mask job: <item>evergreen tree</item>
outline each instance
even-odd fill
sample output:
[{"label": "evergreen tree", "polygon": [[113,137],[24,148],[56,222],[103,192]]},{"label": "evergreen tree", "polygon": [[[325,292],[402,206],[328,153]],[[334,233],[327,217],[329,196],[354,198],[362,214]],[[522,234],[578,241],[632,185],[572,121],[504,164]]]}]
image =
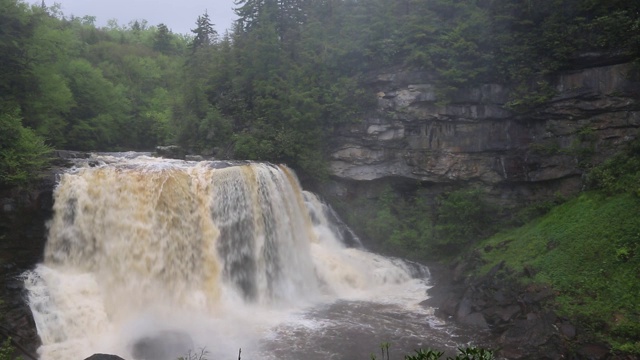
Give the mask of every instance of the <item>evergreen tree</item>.
[{"label": "evergreen tree", "polygon": [[33,33],[33,27],[29,21],[26,6],[18,0],[0,0],[0,102],[21,102],[27,94],[26,86],[30,77],[28,64],[25,60],[25,47]]},{"label": "evergreen tree", "polygon": [[195,35],[192,42],[190,46],[192,51],[192,53],[197,51],[200,48],[207,47],[211,45],[217,41],[217,33],[213,27],[213,25],[210,20],[209,14],[205,10],[205,13],[197,18],[196,24],[196,28],[191,30]]},{"label": "evergreen tree", "polygon": [[161,23],[158,26],[154,36],[153,48],[154,50],[164,54],[169,54],[173,52],[173,47],[171,41],[171,32],[165,24]]}]

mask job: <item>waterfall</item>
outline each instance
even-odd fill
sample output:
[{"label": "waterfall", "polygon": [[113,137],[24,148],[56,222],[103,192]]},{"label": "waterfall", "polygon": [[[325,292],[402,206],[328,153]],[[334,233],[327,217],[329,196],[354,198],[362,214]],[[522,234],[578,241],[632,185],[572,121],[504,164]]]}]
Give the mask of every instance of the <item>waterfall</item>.
[{"label": "waterfall", "polygon": [[50,223],[44,262],[24,275],[28,298],[42,343],[39,352],[41,359],[81,359],[97,352],[116,353],[128,359],[135,358],[135,340],[162,331],[180,331],[198,344],[216,347],[222,353],[258,341],[263,331],[294,309],[346,297],[370,296],[372,290],[410,282],[416,270],[408,263],[379,256],[344,244],[344,233],[331,224],[329,208],[310,193],[302,191],[295,174],[286,166],[261,163],[188,162],[139,156],[118,157],[102,155],[62,175],[55,191],[54,215]]}]

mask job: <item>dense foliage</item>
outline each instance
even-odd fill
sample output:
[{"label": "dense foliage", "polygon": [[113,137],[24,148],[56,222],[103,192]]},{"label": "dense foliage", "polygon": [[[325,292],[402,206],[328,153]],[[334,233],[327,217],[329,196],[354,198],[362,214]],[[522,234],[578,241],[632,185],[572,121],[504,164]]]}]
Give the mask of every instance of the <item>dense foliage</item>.
[{"label": "dense foliage", "polygon": [[65,16],[59,6],[31,6],[20,0],[0,0],[0,110],[3,120],[21,118],[20,125],[33,131],[32,141],[43,139],[50,147],[80,150],[150,150],[156,145],[175,143],[202,154],[285,162],[306,175],[321,177],[325,174],[324,160],[331,133],[342,124],[359,120],[372,106],[373,96],[365,91],[360,81],[366,73],[393,64],[431,70],[444,101],[459,88],[485,82],[511,82],[519,88],[509,105],[518,110],[546,100],[553,94],[545,76],[558,70],[580,65],[582,55],[604,53],[626,59],[636,59],[640,53],[640,3],[632,1],[576,0],[483,0],[479,1],[437,0],[321,0],[238,0],[234,28],[226,34],[217,34],[206,12],[195,20],[192,35],[176,35],[164,24],[149,26],[144,20],[122,25],[112,20],[106,28],[96,28],[93,16]]},{"label": "dense foliage", "polygon": [[354,230],[368,240],[368,245],[382,251],[404,257],[418,260],[450,258],[465,248],[494,233],[502,214],[487,200],[487,196],[480,189],[470,188],[463,188],[444,193],[431,201],[423,189],[404,193],[400,188],[395,189],[391,186],[385,186],[375,197],[361,196],[346,202],[341,199],[331,199],[333,204]]},{"label": "dense foliage", "polygon": [[23,359],[21,357],[17,357],[17,359],[14,355],[15,351],[11,343],[11,339],[7,338],[0,346],[0,360],[19,360]]},{"label": "dense foliage", "polygon": [[46,156],[50,150],[44,143],[43,139],[37,136],[31,128],[26,128],[21,125],[21,121],[18,109],[9,111],[0,112],[0,184],[16,185],[24,183],[46,163]]}]

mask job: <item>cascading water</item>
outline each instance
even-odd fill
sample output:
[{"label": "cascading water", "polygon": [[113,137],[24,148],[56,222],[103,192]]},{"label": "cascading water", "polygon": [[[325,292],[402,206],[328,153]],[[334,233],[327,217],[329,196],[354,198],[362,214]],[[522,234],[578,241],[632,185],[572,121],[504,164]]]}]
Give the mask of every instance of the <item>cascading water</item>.
[{"label": "cascading water", "polygon": [[[372,328],[388,329],[393,326],[385,316],[391,307],[405,311],[404,326],[412,329],[403,337],[417,340],[407,346],[421,345],[420,333],[439,324],[417,303],[425,298],[427,272],[424,267],[345,246],[340,239],[340,233],[327,219],[328,209],[313,194],[302,191],[294,174],[286,166],[252,163],[189,162],[141,157],[132,158],[101,156],[88,165],[75,168],[62,176],[55,192],[54,216],[50,224],[44,263],[24,276],[28,297],[42,345],[38,351],[41,359],[81,359],[98,352],[117,354],[126,359],[174,359],[190,350],[206,348],[211,358],[230,357],[243,347],[243,358],[323,358],[350,358],[347,349],[333,349],[317,337],[327,339],[346,328],[342,339],[367,333]],[[374,344],[391,340],[370,335]],[[369,330],[358,329],[363,324]]]}]

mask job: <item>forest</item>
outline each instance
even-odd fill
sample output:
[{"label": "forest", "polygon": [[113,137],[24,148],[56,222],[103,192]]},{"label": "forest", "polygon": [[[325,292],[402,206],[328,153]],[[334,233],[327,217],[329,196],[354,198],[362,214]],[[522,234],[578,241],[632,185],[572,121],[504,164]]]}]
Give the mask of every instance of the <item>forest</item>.
[{"label": "forest", "polygon": [[142,19],[123,26],[112,20],[107,27],[96,27],[94,16],[66,16],[59,5],[30,5],[20,0],[0,0],[0,182],[7,186],[23,184],[47,161],[41,156],[51,149],[108,151],[151,150],[158,145],[179,144],[193,153],[224,158],[263,160],[287,163],[304,176],[319,180],[327,176],[325,153],[334,130],[342,124],[359,121],[375,105],[375,98],[361,86],[363,78],[373,70],[391,66],[426,69],[433,73],[442,101],[461,87],[487,82],[511,84],[516,89],[507,106],[516,111],[526,111],[554,95],[546,76],[580,63],[580,54],[603,53],[631,60],[640,57],[640,3],[622,0],[548,0],[536,2],[528,0],[369,0],[237,0],[237,20],[231,30],[218,35],[206,11],[194,21],[192,35],[173,34],[165,24],[149,24]]}]

